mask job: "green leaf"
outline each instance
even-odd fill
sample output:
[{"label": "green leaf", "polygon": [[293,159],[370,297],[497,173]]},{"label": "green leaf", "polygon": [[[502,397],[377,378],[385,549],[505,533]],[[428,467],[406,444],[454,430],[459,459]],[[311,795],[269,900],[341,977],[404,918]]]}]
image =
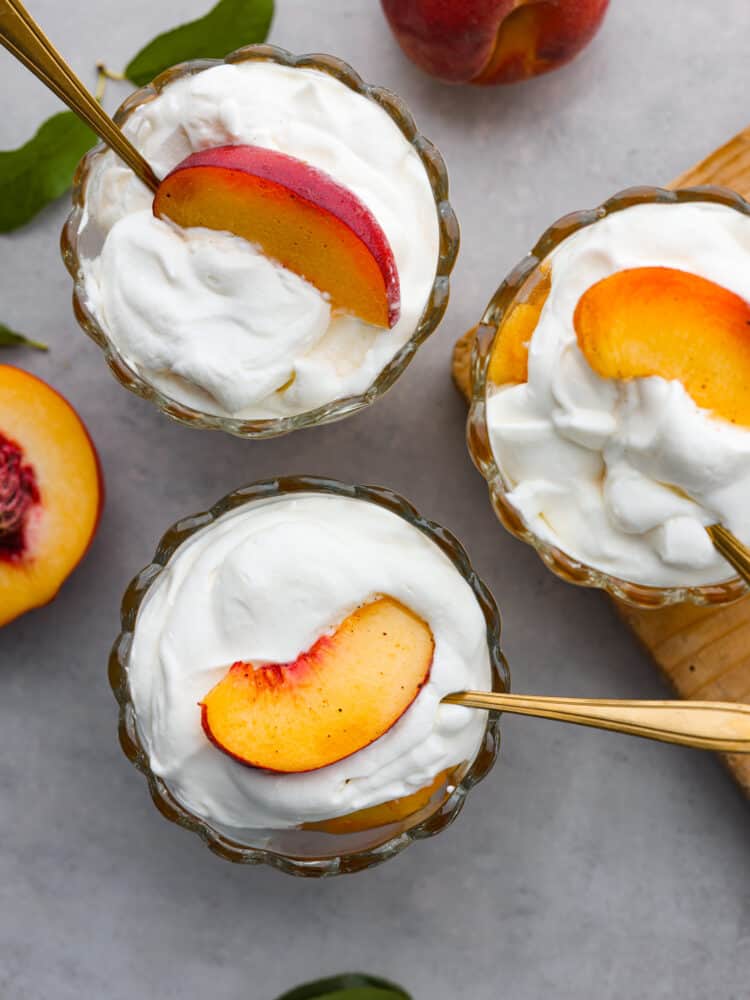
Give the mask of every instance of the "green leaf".
[{"label": "green leaf", "polygon": [[48,351],[48,346],[41,342],[29,338],[12,330],[4,324],[0,322],[0,347],[13,346],[26,346],[43,351]]},{"label": "green leaf", "polygon": [[148,44],[130,61],[125,70],[125,76],[134,83],[140,86],[147,83],[164,70],[177,63],[197,58],[221,58],[242,45],[261,42],[266,39],[274,13],[274,0],[221,0],[204,16],[160,35]]},{"label": "green leaf", "polygon": [[24,145],[14,150],[0,152],[0,232],[8,232],[26,223],[47,204],[62,195],[70,186],[75,169],[80,159],[97,140],[93,132],[70,111],[57,114],[42,124],[34,136]]},{"label": "green leaf", "polygon": [[283,994],[276,1000],[411,1000],[411,996],[400,987],[381,978],[359,973],[346,973],[318,980],[305,984]]},{"label": "green leaf", "polygon": [[349,989],[337,990],[330,993],[316,995],[316,1000],[403,1000],[405,994],[388,989],[382,989],[364,986],[366,987],[356,987]]}]

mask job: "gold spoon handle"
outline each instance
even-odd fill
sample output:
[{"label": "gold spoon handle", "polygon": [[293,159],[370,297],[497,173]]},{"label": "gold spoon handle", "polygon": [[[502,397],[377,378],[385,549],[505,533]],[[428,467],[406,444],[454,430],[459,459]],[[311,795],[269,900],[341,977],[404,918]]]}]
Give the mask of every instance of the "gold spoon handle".
[{"label": "gold spoon handle", "polygon": [[18,0],[0,0],[0,42],[66,104],[76,114],[132,169],[142,182],[155,192],[159,182],[151,167],[89,92]]},{"label": "gold spoon handle", "polygon": [[716,523],[706,528],[716,549],[733,567],[746,583],[750,584],[750,550],[731,532],[724,525]]},{"label": "gold spoon handle", "polygon": [[750,753],[750,705],[723,702],[614,700],[547,697],[488,692],[463,691],[445,696],[443,702],[474,708],[506,711],[511,713],[550,719],[629,734],[680,745],[723,752]]}]

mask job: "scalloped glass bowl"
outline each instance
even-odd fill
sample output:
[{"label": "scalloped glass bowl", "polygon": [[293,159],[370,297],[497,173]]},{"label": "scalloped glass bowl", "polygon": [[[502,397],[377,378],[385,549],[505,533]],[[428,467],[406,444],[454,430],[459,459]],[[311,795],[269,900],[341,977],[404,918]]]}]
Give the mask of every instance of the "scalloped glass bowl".
[{"label": "scalloped glass bowl", "polygon": [[265,863],[283,871],[300,876],[320,876],[354,872],[381,863],[406,848],[411,842],[438,834],[456,818],[470,789],[486,775],[495,762],[500,742],[499,713],[489,712],[483,743],[473,761],[426,808],[404,822],[357,834],[328,834],[313,836],[306,830],[280,831],[275,841],[263,836],[263,843],[239,842],[188,810],[173,797],[164,781],[153,773],[139,737],[135,709],[128,686],[128,660],[138,613],[150,590],[177,549],[194,534],[230,510],[259,501],[300,492],[317,492],[352,498],[379,505],[402,517],[436,543],[471,587],[486,621],[493,690],[506,691],[510,689],[510,673],[500,647],[501,618],[493,596],[476,574],[463,547],[449,531],[423,517],[403,498],[385,488],[350,485],[327,479],[307,476],[279,478],[258,482],[227,495],[209,510],[176,522],[161,539],[152,562],[139,573],[127,588],[121,606],[121,632],[114,644],[109,663],[110,684],[119,704],[119,739],[126,757],[145,775],[154,804],[167,819],[199,835],[214,853],[232,862],[247,864]]},{"label": "scalloped glass bowl", "polygon": [[637,607],[654,608],[685,602],[701,605],[717,605],[729,603],[746,595],[749,589],[738,576],[716,585],[663,588],[643,585],[620,579],[578,561],[534,534],[506,498],[511,486],[498,466],[492,452],[486,418],[487,372],[494,342],[506,313],[517,301],[522,301],[539,276],[539,269],[552,251],[573,233],[611,214],[638,204],[708,201],[727,205],[745,214],[750,214],[750,205],[735,192],[720,188],[690,188],[671,190],[654,187],[636,187],[620,192],[596,208],[566,215],[548,228],[531,251],[502,282],[485,310],[477,330],[471,364],[471,401],[467,427],[467,443],[473,461],[487,482],[492,505],[501,523],[511,534],[532,546],[550,570],[570,584],[603,589],[613,597]]},{"label": "scalloped glass bowl", "polygon": [[220,430],[245,438],[266,438],[341,419],[368,406],[386,392],[404,371],[421,345],[436,328],[443,316],[449,300],[449,279],[458,251],[460,239],[457,219],[448,199],[448,177],[444,161],[432,143],[420,134],[408,109],[398,97],[385,89],[365,83],[350,65],[332,56],[318,54],[295,56],[283,49],[268,45],[252,45],[237,50],[222,60],[196,60],[173,67],[160,74],[151,84],[137,90],[124,101],[113,118],[121,127],[138,108],[154,99],[173,81],[204,71],[223,62],[270,61],[284,66],[314,68],[334,77],[353,90],[379,105],[387,112],[416,151],[425,168],[433,192],[439,228],[439,252],[433,286],[417,326],[410,338],[363,393],[339,398],[306,412],[277,418],[246,420],[205,413],[170,397],[149,382],[121,356],[107,334],[87,307],[80,263],[81,256],[80,235],[84,214],[85,189],[92,167],[105,151],[101,144],[90,151],[79,163],[73,182],[73,208],[65,223],[61,237],[62,258],[74,282],[73,307],[77,322],[102,350],[114,377],[130,391],[151,401],[163,412],[174,419],[198,429]]}]

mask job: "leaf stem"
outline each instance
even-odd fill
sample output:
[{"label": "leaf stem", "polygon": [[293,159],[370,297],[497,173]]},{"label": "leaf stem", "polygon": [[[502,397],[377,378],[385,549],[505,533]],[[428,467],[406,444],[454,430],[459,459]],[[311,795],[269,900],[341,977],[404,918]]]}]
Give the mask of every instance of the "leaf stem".
[{"label": "leaf stem", "polygon": [[107,80],[122,81],[127,80],[126,76],[122,73],[111,70],[103,61],[96,62],[97,78],[97,83],[94,96],[99,103],[101,103],[105,93]]},{"label": "leaf stem", "polygon": [[0,348],[22,346],[30,347],[38,350],[45,351],[49,350],[48,345],[41,342],[30,338],[14,331],[0,321]]},{"label": "leaf stem", "polygon": [[26,337],[25,340],[25,344],[30,347],[45,352],[49,350],[49,346],[42,342]]}]

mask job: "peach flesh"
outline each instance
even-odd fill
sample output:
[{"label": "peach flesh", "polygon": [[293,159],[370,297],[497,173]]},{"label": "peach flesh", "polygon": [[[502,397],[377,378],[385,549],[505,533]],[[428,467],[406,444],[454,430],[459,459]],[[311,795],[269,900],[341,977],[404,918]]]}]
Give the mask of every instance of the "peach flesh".
[{"label": "peach flesh", "polygon": [[285,773],[310,771],[332,764],[364,748],[387,732],[408,709],[429,677],[435,643],[428,625],[393,598],[381,597],[357,609],[338,625],[332,634],[323,636],[291,663],[255,665],[238,661],[201,702],[201,719],[206,736],[222,751],[247,766]]},{"label": "peach flesh", "polygon": [[303,824],[303,829],[341,835],[357,833],[411,820],[413,825],[423,819],[441,803],[448,796],[448,786],[457,783],[464,768],[456,768],[440,772],[432,782],[410,795],[338,817],[321,821]]},{"label": "peach flesh", "polygon": [[579,300],[573,318],[579,346],[591,368],[602,377],[620,379],[655,376],[680,381],[697,405],[730,422],[750,428],[750,303],[720,285],[692,273],[666,267],[644,267],[619,271],[591,286]]},{"label": "peach flesh", "polygon": [[395,260],[384,231],[364,203],[353,193],[324,172],[292,156],[260,147],[242,145],[211,148],[192,154],[174,168],[161,183],[154,199],[153,212],[158,217],[165,217],[185,228],[198,226],[231,232],[259,246],[266,254],[331,296],[332,305],[373,325],[392,328],[400,316],[400,289]]},{"label": "peach flesh", "polygon": [[551,285],[551,276],[549,268],[542,265],[537,273],[533,275],[525,285],[522,296],[510,309],[503,319],[493,345],[488,371],[488,378],[491,383],[499,386],[526,382],[528,378],[528,354],[530,341],[538,322],[541,311],[549,294]]},{"label": "peach flesh", "polygon": [[87,551],[98,525],[103,502],[103,484],[97,454],[84,425],[69,403],[46,383],[22,369],[0,363],[0,559],[0,627],[7,624],[22,614],[50,602]]}]

